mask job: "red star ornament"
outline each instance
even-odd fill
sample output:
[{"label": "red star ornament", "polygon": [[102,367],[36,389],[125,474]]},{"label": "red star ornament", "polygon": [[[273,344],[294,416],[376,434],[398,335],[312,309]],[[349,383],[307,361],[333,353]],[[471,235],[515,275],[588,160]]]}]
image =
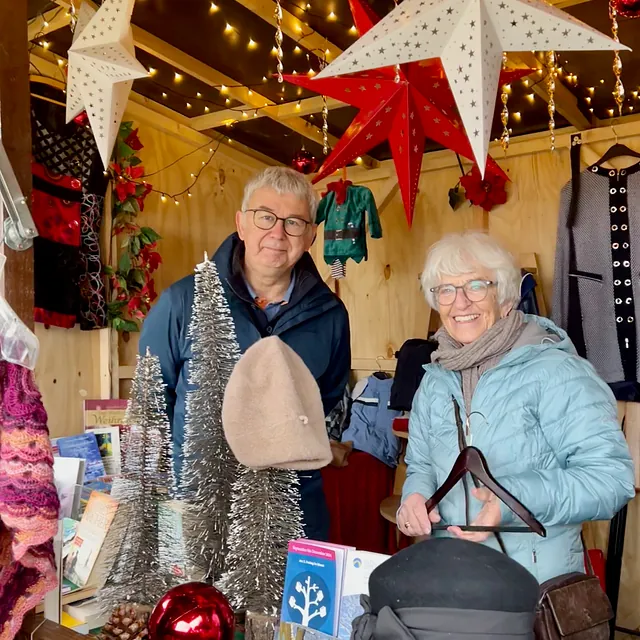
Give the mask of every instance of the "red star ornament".
[{"label": "red star ornament", "polygon": [[[361,109],[320,169],[313,182],[317,182],[385,140],[389,140],[406,216],[410,227],[412,222],[426,136],[461,155],[473,160],[473,152],[458,118],[451,119],[444,110],[436,105],[431,96],[434,80],[442,70],[439,63],[425,67],[416,62],[402,65],[399,70],[399,82],[395,81],[395,67],[390,67],[338,77],[315,80],[305,75],[284,75],[288,82],[337,99]],[[361,35],[369,30],[378,19],[369,7],[359,0],[349,0],[356,27]],[[440,102],[448,106],[450,90],[444,78]],[[486,170],[507,176],[490,157]]]}]

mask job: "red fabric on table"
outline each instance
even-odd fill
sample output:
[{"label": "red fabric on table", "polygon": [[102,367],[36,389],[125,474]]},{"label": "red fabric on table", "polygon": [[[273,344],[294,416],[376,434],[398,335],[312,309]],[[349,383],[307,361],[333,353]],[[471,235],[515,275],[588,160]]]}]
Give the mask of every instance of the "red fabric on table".
[{"label": "red fabric on table", "polygon": [[380,503],[393,493],[394,475],[395,469],[389,467],[369,454],[356,451],[349,455],[347,467],[325,467],[322,471],[324,490],[330,515],[330,542],[351,546],[367,551],[391,554],[395,552],[395,526],[380,515]]}]

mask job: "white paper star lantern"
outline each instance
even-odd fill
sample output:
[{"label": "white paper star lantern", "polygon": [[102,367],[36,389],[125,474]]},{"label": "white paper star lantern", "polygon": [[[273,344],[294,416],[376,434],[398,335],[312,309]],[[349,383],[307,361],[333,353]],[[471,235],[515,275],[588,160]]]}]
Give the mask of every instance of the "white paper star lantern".
[{"label": "white paper star lantern", "polygon": [[86,110],[104,167],[108,165],[134,79],[148,77],[148,71],[136,60],[130,21],[135,0],[105,0],[96,12],[84,2],[80,8],[72,45],[69,50],[68,80],[66,117],[68,122],[84,110]]},{"label": "white paper star lantern", "polygon": [[315,77],[322,78],[440,56],[477,162],[483,175],[489,144],[503,51],[554,50],[625,50],[629,49],[564,12],[539,0],[405,0]]}]

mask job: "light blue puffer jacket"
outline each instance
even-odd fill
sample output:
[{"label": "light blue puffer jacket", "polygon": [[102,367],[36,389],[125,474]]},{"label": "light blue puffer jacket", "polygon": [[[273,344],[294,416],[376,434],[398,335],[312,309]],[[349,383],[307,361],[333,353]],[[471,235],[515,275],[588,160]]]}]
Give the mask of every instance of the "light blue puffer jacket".
[{"label": "light blue puffer jacket", "polygon": [[[628,448],[618,422],[615,399],[608,386],[599,378],[591,364],[577,355],[567,334],[548,319],[525,315],[527,323],[537,323],[539,327],[528,326],[523,335],[537,335],[532,344],[517,345],[496,366],[482,375],[472,397],[468,442],[482,451],[492,474],[500,484],[525,505],[547,529],[546,539],[532,533],[502,533],[508,555],[522,564],[541,582],[569,571],[585,571],[580,533],[583,521],[609,519],[635,495],[633,465]],[[415,397],[411,413],[406,461],[408,466],[403,498],[415,492],[429,498],[447,477],[459,453],[453,397],[465,414],[460,374],[430,363]],[[438,505],[443,522],[449,524],[465,524],[464,486],[460,481]],[[522,524],[518,517],[503,505],[503,524]],[[475,518],[482,504],[471,496],[471,516]],[[495,536],[491,535],[485,543],[499,549]]]}]

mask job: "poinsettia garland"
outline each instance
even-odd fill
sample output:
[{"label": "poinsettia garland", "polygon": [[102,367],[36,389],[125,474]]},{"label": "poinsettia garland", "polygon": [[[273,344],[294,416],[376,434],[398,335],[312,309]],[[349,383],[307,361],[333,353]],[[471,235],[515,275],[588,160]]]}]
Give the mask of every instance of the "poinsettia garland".
[{"label": "poinsettia garland", "polygon": [[151,304],[157,296],[152,275],[163,260],[157,250],[157,241],[161,238],[152,228],[139,226],[136,221],[138,213],[144,210],[144,200],[152,189],[151,185],[141,180],[145,172],[140,159],[135,153],[144,148],[138,137],[138,129],[133,129],[133,122],[122,122],[109,171],[113,186],[113,207],[111,236],[121,239],[119,245],[121,252],[117,267],[107,266],[105,270],[110,282],[110,299],[108,303],[108,318],[110,326],[118,331],[129,332],[139,331],[139,324],[148,314]]}]

